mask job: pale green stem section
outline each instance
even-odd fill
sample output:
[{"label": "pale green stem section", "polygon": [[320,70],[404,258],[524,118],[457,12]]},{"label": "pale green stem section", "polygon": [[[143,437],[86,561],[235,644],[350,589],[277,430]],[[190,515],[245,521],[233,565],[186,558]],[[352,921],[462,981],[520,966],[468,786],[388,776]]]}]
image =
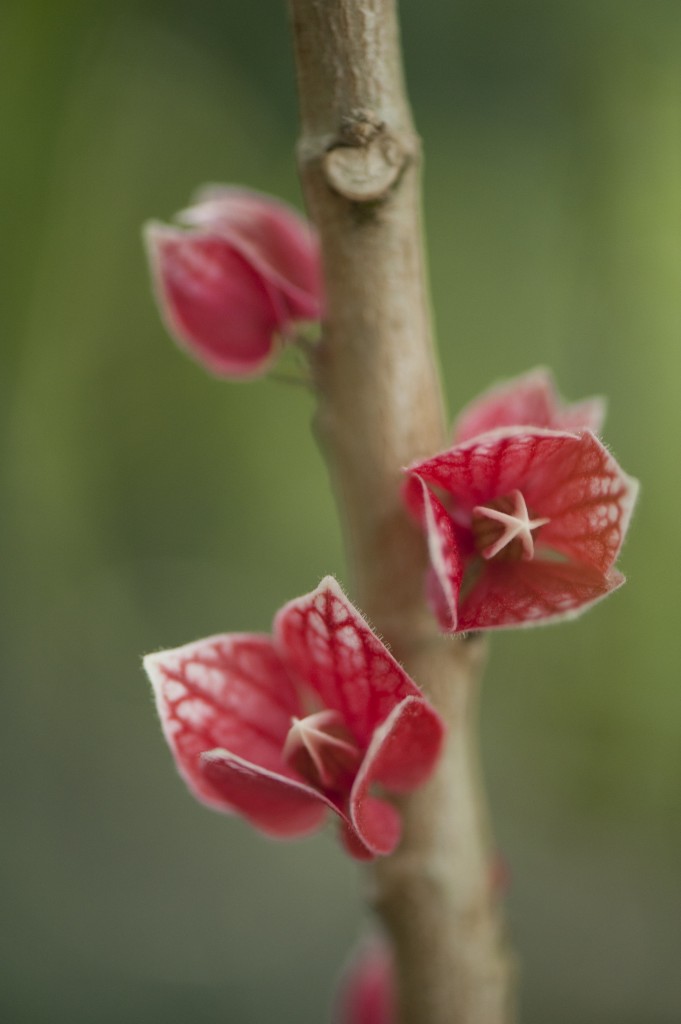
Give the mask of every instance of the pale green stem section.
[{"label": "pale green stem section", "polygon": [[509,1024],[509,968],[502,941],[500,916],[493,890],[485,816],[477,779],[476,687],[484,658],[484,642],[441,636],[423,598],[427,557],[423,535],[406,517],[400,496],[403,466],[443,448],[447,442],[439,382],[433,354],[421,239],[419,177],[419,149],[404,89],[394,0],[290,0],[301,106],[300,172],[309,210],[320,231],[328,292],[328,315],[313,367],[320,402],[315,427],[329,466],[341,514],[357,602],[400,661],[437,706],[450,728],[446,753],[431,783],[402,802],[404,837],[397,854],[377,862],[371,873],[372,900],[393,939],[400,972],[400,1024]]}]

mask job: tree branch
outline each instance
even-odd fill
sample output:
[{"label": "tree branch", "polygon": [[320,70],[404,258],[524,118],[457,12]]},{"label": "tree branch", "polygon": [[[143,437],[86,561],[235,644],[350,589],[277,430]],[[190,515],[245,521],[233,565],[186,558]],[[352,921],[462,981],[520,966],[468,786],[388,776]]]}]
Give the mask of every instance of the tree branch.
[{"label": "tree branch", "polygon": [[404,836],[398,852],[372,868],[372,899],[394,942],[400,980],[401,1024],[509,1024],[509,967],[502,948],[500,919],[493,887],[485,817],[477,779],[476,690],[484,656],[484,641],[441,637],[423,599],[427,555],[422,534],[406,517],[400,495],[403,467],[446,446],[442,399],[433,355],[421,239],[419,179],[420,151],[403,85],[396,10],[393,0],[290,0],[296,54],[302,130],[298,149],[301,178],[309,210],[321,236],[329,308],[321,343],[312,360],[319,400],[316,427],[337,496],[358,603],[449,724],[449,744],[437,773],[428,785],[402,802]]}]

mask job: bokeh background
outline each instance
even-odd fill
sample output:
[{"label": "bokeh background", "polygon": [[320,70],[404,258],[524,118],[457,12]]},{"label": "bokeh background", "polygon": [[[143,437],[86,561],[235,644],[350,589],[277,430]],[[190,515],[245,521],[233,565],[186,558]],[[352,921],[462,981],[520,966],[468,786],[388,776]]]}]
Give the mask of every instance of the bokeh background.
[{"label": "bokeh background", "polygon": [[[202,181],[238,181],[300,203],[292,152],[296,127],[295,89],[284,6],[237,0],[99,0],[5,0],[0,12],[2,419],[2,618],[3,891],[0,1017],[9,1024],[121,1024],[324,1022],[334,977],[363,924],[361,876],[327,833],[296,845],[276,845],[192,802],[173,770],[140,668],[141,653],[223,630],[266,630],[276,607],[343,566],[337,522],[322,462],[308,431],[313,402],[302,390],[267,380],[238,386],[209,379],[167,340],[152,304],[140,239],[144,219],[169,217]],[[630,585],[575,624],[496,636],[483,702],[484,755],[498,838],[513,875],[508,914],[519,956],[524,1024],[676,1024],[681,1018],[681,627],[679,623],[681,155],[681,6],[674,0],[487,0],[403,0],[403,23],[410,90],[427,154],[425,209],[441,360],[452,411],[493,380],[548,363],[571,400],[601,391],[611,398],[606,438],[627,470],[643,479],[643,496],[623,558]]]}]

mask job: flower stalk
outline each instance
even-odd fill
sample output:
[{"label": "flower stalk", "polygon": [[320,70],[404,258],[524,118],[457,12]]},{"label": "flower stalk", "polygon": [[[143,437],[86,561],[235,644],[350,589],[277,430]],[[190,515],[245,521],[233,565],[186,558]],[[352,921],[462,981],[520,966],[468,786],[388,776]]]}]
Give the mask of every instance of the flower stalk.
[{"label": "flower stalk", "polygon": [[404,89],[395,0],[290,0],[301,112],[300,173],[308,209],[320,233],[327,292],[327,313],[321,342],[312,359],[318,401],[316,428],[338,501],[356,600],[381,636],[445,719],[449,733],[446,751],[432,780],[416,793],[400,800],[405,832],[398,852],[371,867],[371,899],[391,935],[399,978],[400,1024],[510,1024],[510,970],[491,870],[492,856],[477,766],[477,687],[485,658],[484,641],[441,636],[425,603],[423,581],[428,559],[424,537],[405,512],[400,492],[404,467],[446,446],[442,396],[432,346],[420,221],[420,151]]}]

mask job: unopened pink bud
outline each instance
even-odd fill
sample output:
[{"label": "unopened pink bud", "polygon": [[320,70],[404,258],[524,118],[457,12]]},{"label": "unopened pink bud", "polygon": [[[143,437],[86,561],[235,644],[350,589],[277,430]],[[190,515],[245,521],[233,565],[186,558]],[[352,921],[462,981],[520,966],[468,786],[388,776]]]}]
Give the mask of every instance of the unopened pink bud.
[{"label": "unopened pink bud", "polygon": [[297,322],[320,319],[322,312],[322,285],[318,243],[313,228],[293,210],[274,199],[243,189],[214,187],[201,193],[198,203],[178,215],[179,228],[150,222],[145,233],[159,307],[171,334],[202,365],[218,376],[240,378],[263,373],[272,359],[278,339],[286,339]]}]

